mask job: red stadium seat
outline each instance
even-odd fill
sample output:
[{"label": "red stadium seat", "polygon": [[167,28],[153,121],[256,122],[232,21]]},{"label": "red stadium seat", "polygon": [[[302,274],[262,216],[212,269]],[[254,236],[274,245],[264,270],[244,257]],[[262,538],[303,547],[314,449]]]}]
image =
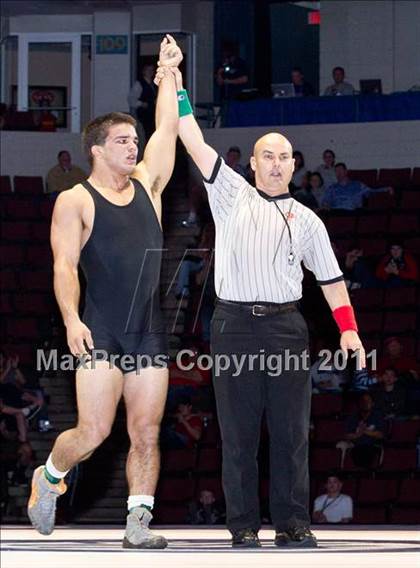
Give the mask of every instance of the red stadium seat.
[{"label": "red stadium seat", "polygon": [[402,480],[398,497],[397,502],[399,504],[406,504],[413,505],[417,504],[420,511],[420,478],[418,477],[416,478],[407,478]]},{"label": "red stadium seat", "polygon": [[12,295],[8,293],[1,292],[0,295],[0,314],[4,316],[4,315],[11,314],[14,312],[14,308],[12,300]]},{"label": "red stadium seat", "polygon": [[9,241],[25,241],[29,240],[31,236],[31,232],[29,223],[23,221],[21,222],[17,221],[11,222],[6,221],[2,223],[1,230],[2,239]]},{"label": "red stadium seat", "polygon": [[409,251],[414,254],[420,255],[420,238],[417,237],[413,238],[406,239],[405,244],[405,249]]},{"label": "red stadium seat", "polygon": [[3,267],[20,265],[23,264],[25,257],[25,250],[22,245],[2,244],[0,247],[0,257],[2,260]]},{"label": "red stadium seat", "polygon": [[188,477],[183,478],[161,478],[159,481],[156,494],[158,501],[173,502],[180,502],[190,500],[194,497],[194,485]]},{"label": "red stadium seat", "polygon": [[371,311],[381,309],[383,304],[383,291],[378,289],[359,289],[351,292],[352,303],[356,309],[360,309],[364,311]]},{"label": "red stadium seat", "polygon": [[377,177],[378,171],[375,169],[367,169],[365,170],[348,170],[348,175],[352,180],[359,181],[363,183],[369,187],[376,187]]},{"label": "red stadium seat", "polygon": [[391,234],[418,234],[419,229],[418,216],[414,215],[402,214],[398,213],[391,216],[388,229]]},{"label": "red stadium seat", "polygon": [[416,313],[406,312],[408,313],[390,312],[385,313],[384,325],[383,329],[385,334],[394,334],[405,333],[415,331],[416,327]]},{"label": "red stadium seat", "polygon": [[52,264],[52,252],[48,244],[44,244],[40,245],[32,245],[27,248],[27,259],[28,265],[32,266],[41,267],[47,270],[51,268]]},{"label": "red stadium seat", "polygon": [[28,315],[43,315],[48,314],[51,310],[51,300],[46,294],[40,293],[24,293],[22,294],[16,294],[14,298],[14,303],[16,310],[17,314]]},{"label": "red stadium seat", "polygon": [[164,503],[162,504],[158,502],[156,508],[154,508],[153,513],[155,523],[164,524],[185,524],[188,514],[188,504],[177,504]]},{"label": "red stadium seat", "polygon": [[362,479],[360,481],[359,486],[357,502],[365,504],[377,504],[395,500],[397,495],[397,480],[393,479]]},{"label": "red stadium seat", "polygon": [[0,291],[15,291],[17,284],[17,278],[15,272],[9,269],[5,269],[0,271]]},{"label": "red stadium seat", "polygon": [[410,183],[411,187],[415,188],[416,189],[420,189],[420,167],[417,167],[413,169],[413,171],[411,181]]},{"label": "red stadium seat", "polygon": [[386,507],[384,506],[374,507],[376,506],[360,506],[356,504],[354,510],[353,518],[353,522],[359,524],[385,524],[387,521]]},{"label": "red stadium seat", "polygon": [[194,469],[196,462],[196,448],[190,449],[165,450],[162,454],[162,471],[167,473],[172,472],[179,472],[190,471]]},{"label": "red stadium seat", "polygon": [[313,394],[311,402],[311,414],[313,418],[320,417],[332,416],[340,414],[342,410],[342,405],[343,403],[341,394],[329,393],[324,393],[322,394]]},{"label": "red stadium seat", "polygon": [[38,323],[37,319],[31,318],[13,318],[8,321],[6,329],[9,336],[15,340],[22,339],[30,339],[39,340],[39,332]]},{"label": "red stadium seat", "polygon": [[43,291],[47,292],[52,291],[53,285],[53,278],[52,269],[46,269],[44,270],[27,270],[20,272],[19,279],[20,285],[23,290],[32,291]]},{"label": "red stadium seat", "polygon": [[395,196],[385,192],[372,193],[374,194],[369,195],[368,199],[367,204],[368,209],[376,210],[381,209],[379,210],[393,209],[396,205],[396,201]]},{"label": "red stadium seat", "polygon": [[201,448],[199,452],[199,456],[197,465],[196,472],[209,472],[215,473],[221,471],[221,463],[222,457],[221,450],[217,448]]},{"label": "red stadium seat", "polygon": [[49,242],[50,234],[50,224],[44,221],[45,222],[32,223],[31,228],[31,235],[33,240],[45,242]]},{"label": "red stadium seat", "polygon": [[326,419],[318,419],[315,424],[315,438],[317,443],[327,443],[334,444],[343,439],[345,434],[345,425],[342,420]]},{"label": "red stadium seat", "polygon": [[197,484],[196,493],[196,498],[198,498],[201,491],[206,490],[212,491],[215,497],[215,499],[220,501],[224,498],[222,485],[220,477],[200,477]]},{"label": "red stadium seat", "polygon": [[355,231],[356,221],[356,216],[332,216],[327,219],[326,224],[328,232],[331,238],[333,238],[344,235],[353,235]]},{"label": "red stadium seat", "polygon": [[404,308],[416,305],[416,289],[413,287],[400,287],[398,288],[390,288],[386,290],[385,295],[385,301],[384,306],[387,308]]},{"label": "red stadium seat", "polygon": [[[362,336],[362,342],[364,346],[367,355],[375,350],[377,359],[382,353],[381,343],[380,343],[379,339],[372,338],[366,338]],[[370,366],[370,360],[368,359],[367,363],[369,368]]]},{"label": "red stadium seat", "polygon": [[420,420],[418,419],[416,420],[405,420],[407,421],[393,420],[391,428],[391,436],[390,440],[394,443],[400,443],[415,444],[417,438],[420,434]]},{"label": "red stadium seat", "polygon": [[406,209],[413,210],[420,209],[420,195],[419,191],[404,191],[401,198],[400,205],[401,209]]},{"label": "red stadium seat", "polygon": [[36,199],[26,198],[17,198],[14,197],[7,202],[7,214],[8,218],[12,219],[21,220],[28,220],[37,219],[39,216],[39,205]]},{"label": "red stadium seat", "polygon": [[54,206],[54,202],[47,198],[43,200],[42,200],[40,204],[40,209],[41,217],[49,222],[50,222],[51,219]]},{"label": "red stadium seat", "polygon": [[30,366],[34,366],[36,361],[36,354],[35,349],[33,343],[24,343],[21,341],[15,344],[9,344],[3,345],[3,349],[5,353],[9,356],[18,355],[20,360],[20,364]]},{"label": "red stadium seat", "polygon": [[309,461],[309,467],[311,472],[327,472],[338,468],[340,461],[340,455],[339,451],[335,448],[325,448],[313,447],[310,452]]},{"label": "red stadium seat", "polygon": [[44,194],[44,190],[43,181],[42,177],[38,176],[14,176],[14,190],[17,195],[40,195]]},{"label": "red stadium seat", "polygon": [[10,194],[12,190],[11,185],[10,177],[8,176],[0,176],[0,194]]},{"label": "red stadium seat", "polygon": [[407,471],[414,470],[416,466],[416,453],[414,445],[411,449],[399,448],[393,448],[389,447],[385,449],[384,454],[382,465],[382,469],[385,471]]},{"label": "red stadium seat", "polygon": [[374,256],[385,255],[387,248],[387,244],[384,238],[377,238],[372,235],[370,238],[363,238],[359,240],[360,246],[363,250],[366,256]]},{"label": "red stadium seat", "polygon": [[395,188],[404,188],[409,186],[411,174],[411,168],[396,168],[394,169],[380,169],[378,178],[377,187],[384,187],[391,186]]},{"label": "red stadium seat", "polygon": [[382,329],[382,313],[360,313],[358,316],[358,326],[362,334],[367,333],[365,334],[380,333]]},{"label": "red stadium seat", "polygon": [[391,511],[391,515],[390,522],[394,524],[420,524],[420,508],[411,506],[394,506]]},{"label": "red stadium seat", "polygon": [[358,220],[357,231],[358,235],[378,235],[386,233],[388,224],[388,214],[384,214],[379,214],[373,215],[361,215]]}]

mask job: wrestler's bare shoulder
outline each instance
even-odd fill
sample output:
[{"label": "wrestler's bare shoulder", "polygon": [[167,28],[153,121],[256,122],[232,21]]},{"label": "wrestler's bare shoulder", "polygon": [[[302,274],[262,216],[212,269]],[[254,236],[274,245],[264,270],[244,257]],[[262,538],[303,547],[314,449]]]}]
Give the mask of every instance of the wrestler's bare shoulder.
[{"label": "wrestler's bare shoulder", "polygon": [[84,188],[82,184],[77,184],[69,189],[61,192],[57,198],[55,208],[60,207],[73,208],[82,211],[84,207],[90,204],[91,198],[89,192]]}]

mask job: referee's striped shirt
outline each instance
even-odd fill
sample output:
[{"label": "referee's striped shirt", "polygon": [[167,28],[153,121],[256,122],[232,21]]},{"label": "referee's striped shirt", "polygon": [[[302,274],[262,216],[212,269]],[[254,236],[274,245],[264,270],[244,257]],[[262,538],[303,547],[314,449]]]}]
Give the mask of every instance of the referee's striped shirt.
[{"label": "referee's striped shirt", "polygon": [[[215,265],[215,285],[217,297],[226,300],[252,302],[257,301],[281,303],[299,300],[302,295],[302,284],[303,274],[301,262],[314,273],[319,284],[328,284],[342,280],[343,276],[331,246],[328,234],[322,221],[315,213],[291,197],[288,193],[274,198],[270,198],[249,184],[243,177],[227,166],[219,156],[210,179],[204,180],[216,228]],[[293,263],[289,263],[290,241],[287,226],[278,208],[282,211],[289,224],[292,239]]]}]

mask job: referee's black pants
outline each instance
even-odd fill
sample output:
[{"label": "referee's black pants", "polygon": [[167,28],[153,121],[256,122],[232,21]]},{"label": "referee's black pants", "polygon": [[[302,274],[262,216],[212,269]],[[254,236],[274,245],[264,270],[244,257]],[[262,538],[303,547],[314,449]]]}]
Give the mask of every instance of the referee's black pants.
[{"label": "referee's black pants", "polygon": [[[265,409],[270,440],[270,510],[273,524],[276,530],[281,531],[294,526],[309,526],[310,521],[309,512],[308,444],[311,392],[309,373],[304,364],[297,365],[297,370],[291,365],[291,370],[282,372],[279,376],[270,376],[266,370],[259,370],[258,360],[251,371],[251,365],[245,364],[239,376],[231,376],[236,372],[233,366],[216,376],[214,367],[213,378],[218,416],[222,437],[223,458],[222,477],[227,509],[227,527],[232,531],[247,528],[258,530],[261,525],[259,506],[259,487],[257,457],[262,417]],[[237,356],[261,353],[282,355],[285,362],[287,353],[301,355],[308,347],[308,333],[306,323],[295,305],[290,310],[276,315],[254,316],[250,310],[233,303],[227,304],[218,301],[212,320],[211,335],[211,348],[214,361],[218,355]]]}]

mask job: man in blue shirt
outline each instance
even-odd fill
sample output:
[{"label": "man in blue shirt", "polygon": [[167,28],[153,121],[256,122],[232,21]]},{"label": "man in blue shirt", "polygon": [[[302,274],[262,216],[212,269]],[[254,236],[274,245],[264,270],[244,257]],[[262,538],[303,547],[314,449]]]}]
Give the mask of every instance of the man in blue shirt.
[{"label": "man in blue shirt", "polygon": [[338,163],[335,167],[337,182],[333,184],[326,190],[322,202],[322,206],[329,208],[336,209],[353,210],[362,207],[364,198],[375,192],[389,192],[392,196],[394,192],[392,187],[377,188],[375,189],[368,187],[359,181],[351,180],[348,176],[348,171],[345,163]]}]

